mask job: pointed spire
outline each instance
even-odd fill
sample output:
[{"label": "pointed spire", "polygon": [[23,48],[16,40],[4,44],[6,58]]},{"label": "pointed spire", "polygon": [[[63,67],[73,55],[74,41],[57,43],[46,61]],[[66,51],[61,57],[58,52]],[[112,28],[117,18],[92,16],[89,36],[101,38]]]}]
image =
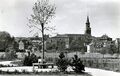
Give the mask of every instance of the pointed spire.
[{"label": "pointed spire", "polygon": [[90,35],[91,35],[91,29],[89,20],[89,16],[87,16],[86,27],[85,34]]},{"label": "pointed spire", "polygon": [[90,23],[89,20],[89,16],[87,16],[87,20],[86,23]]}]

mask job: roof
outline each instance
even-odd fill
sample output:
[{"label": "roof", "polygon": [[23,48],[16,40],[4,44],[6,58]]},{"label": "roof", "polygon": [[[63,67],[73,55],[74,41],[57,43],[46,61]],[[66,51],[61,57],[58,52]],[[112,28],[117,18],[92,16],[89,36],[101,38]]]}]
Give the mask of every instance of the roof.
[{"label": "roof", "polygon": [[58,35],[54,37],[67,37],[80,36],[85,36],[85,34],[56,34]]},{"label": "roof", "polygon": [[104,34],[106,35],[102,35],[101,38],[106,38],[104,39],[109,38],[111,38],[107,36],[109,35]]}]

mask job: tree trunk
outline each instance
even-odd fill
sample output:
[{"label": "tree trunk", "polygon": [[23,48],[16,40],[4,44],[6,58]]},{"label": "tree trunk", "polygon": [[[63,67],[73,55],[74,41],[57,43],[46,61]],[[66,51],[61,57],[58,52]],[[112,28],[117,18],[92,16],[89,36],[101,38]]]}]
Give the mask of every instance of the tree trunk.
[{"label": "tree trunk", "polygon": [[42,30],[42,58],[44,61],[44,24],[43,23],[41,24]]}]

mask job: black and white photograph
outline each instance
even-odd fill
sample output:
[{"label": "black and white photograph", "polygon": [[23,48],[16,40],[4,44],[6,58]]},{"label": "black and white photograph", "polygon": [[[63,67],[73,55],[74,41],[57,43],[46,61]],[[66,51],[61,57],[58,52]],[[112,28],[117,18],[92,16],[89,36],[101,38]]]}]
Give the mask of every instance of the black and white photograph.
[{"label": "black and white photograph", "polygon": [[120,0],[0,0],[0,76],[56,76],[120,76]]}]

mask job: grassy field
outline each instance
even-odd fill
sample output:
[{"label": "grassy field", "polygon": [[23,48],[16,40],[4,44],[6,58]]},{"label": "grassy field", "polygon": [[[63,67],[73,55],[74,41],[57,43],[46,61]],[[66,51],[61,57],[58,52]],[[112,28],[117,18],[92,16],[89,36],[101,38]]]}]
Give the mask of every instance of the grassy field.
[{"label": "grassy field", "polygon": [[[85,57],[98,58],[103,58],[104,55],[104,58],[109,57],[113,57],[113,58],[117,57],[120,58],[120,55],[117,55],[113,54],[115,55],[106,54],[102,55],[104,54],[94,53],[89,53],[81,54],[81,52],[68,52],[70,53],[65,53],[66,56],[71,58],[72,57],[76,54],[80,57]],[[61,53],[55,52],[50,52],[52,53],[45,52],[45,57],[50,57],[54,58],[59,57],[59,54]],[[28,53],[22,52],[17,52],[17,53],[18,58],[22,58]],[[40,52],[36,52],[34,53],[38,56],[42,56],[42,53]],[[0,52],[0,57],[6,53],[4,52]]]}]

